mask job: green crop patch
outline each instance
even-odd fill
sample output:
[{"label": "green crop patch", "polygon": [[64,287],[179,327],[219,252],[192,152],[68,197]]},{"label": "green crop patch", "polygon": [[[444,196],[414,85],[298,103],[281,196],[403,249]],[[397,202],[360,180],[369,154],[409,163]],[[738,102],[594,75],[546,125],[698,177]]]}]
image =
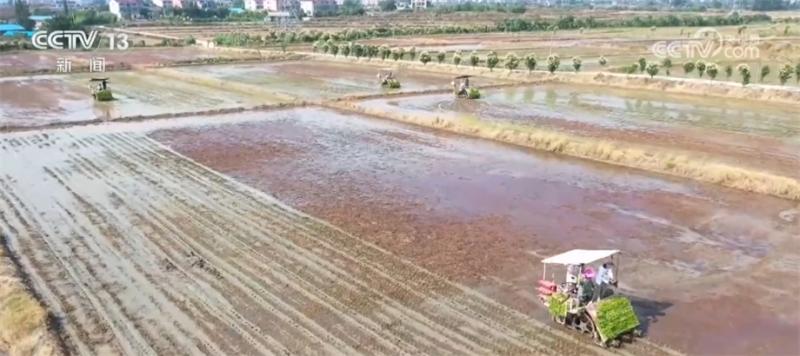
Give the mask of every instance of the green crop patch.
[{"label": "green crop patch", "polygon": [[467,95],[469,99],[479,99],[481,96],[479,89],[475,88],[470,88],[468,91],[468,95]]},{"label": "green crop patch", "polygon": [[112,94],[110,90],[100,90],[102,91],[98,91],[95,95],[96,100],[101,101],[110,101],[114,99]]},{"label": "green crop patch", "polygon": [[549,298],[549,303],[548,307],[550,312],[552,316],[566,317],[568,309],[567,301],[568,297],[564,294],[560,293],[556,293]]},{"label": "green crop patch", "polygon": [[388,88],[391,89],[397,89],[401,87],[399,80],[395,79],[388,79],[390,80],[386,80],[383,84],[383,86]]},{"label": "green crop patch", "polygon": [[613,339],[639,326],[639,321],[629,300],[623,297],[612,297],[599,302],[597,310],[597,326],[603,340]]}]

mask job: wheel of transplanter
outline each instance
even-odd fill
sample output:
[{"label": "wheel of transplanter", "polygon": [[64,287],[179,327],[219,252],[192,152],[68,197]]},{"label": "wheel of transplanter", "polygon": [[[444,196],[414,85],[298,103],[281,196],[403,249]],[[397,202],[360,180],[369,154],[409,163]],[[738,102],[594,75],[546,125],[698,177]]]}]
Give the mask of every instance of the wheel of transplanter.
[{"label": "wheel of transplanter", "polygon": [[633,336],[638,337],[642,337],[643,335],[643,331],[641,329],[637,328],[633,330]]},{"label": "wheel of transplanter", "polygon": [[610,340],[609,339],[608,345],[612,347],[618,348],[621,346],[621,342],[619,338],[614,339]]},{"label": "wheel of transplanter", "polygon": [[581,315],[575,319],[574,328],[582,333],[595,334],[595,330],[594,325],[591,319],[586,312],[579,314]]}]

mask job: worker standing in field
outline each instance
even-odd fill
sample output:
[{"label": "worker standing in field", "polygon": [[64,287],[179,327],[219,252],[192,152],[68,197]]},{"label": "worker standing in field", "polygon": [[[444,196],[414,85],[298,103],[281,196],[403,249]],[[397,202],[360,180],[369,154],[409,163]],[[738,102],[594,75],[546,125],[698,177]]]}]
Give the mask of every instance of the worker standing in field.
[{"label": "worker standing in field", "polygon": [[608,288],[608,286],[614,282],[613,267],[614,266],[612,262],[602,263],[602,265],[595,276],[595,281],[596,287],[594,293],[593,300],[598,300],[604,297]]}]

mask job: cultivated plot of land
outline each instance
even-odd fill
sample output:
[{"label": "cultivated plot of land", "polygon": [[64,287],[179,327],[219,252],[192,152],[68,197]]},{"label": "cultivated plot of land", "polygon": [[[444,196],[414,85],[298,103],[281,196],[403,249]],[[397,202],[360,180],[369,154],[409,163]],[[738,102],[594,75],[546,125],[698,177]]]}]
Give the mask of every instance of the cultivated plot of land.
[{"label": "cultivated plot of land", "polygon": [[97,133],[73,131],[51,131],[47,133],[7,134],[0,139],[0,158],[4,165],[0,182],[0,228],[31,277],[31,283],[60,321],[69,350],[78,354],[102,353],[151,354],[357,354],[395,354],[413,353],[448,354],[599,354],[604,350],[576,340],[467,289],[451,283],[336,228],[298,212],[267,195],[229,179],[180,156],[140,133]]},{"label": "cultivated plot of land", "polygon": [[[554,155],[544,154],[318,108],[196,116],[184,113],[363,95],[448,88],[452,75],[402,68],[397,62],[374,60],[349,63],[314,60],[155,69],[108,73],[116,101],[95,103],[87,86],[91,74],[0,78],[0,129],[143,115],[182,113],[185,117],[142,123],[0,134],[0,227],[43,300],[60,322],[69,350],[76,353],[187,354],[331,353],[336,354],[580,354],[605,353],[581,337],[551,329],[535,294],[541,256],[573,248],[622,248],[626,254],[620,274],[622,292],[631,296],[650,338],[625,347],[620,353],[657,354],[665,352],[651,340],[693,353],[797,354],[800,247],[800,206],[795,202]],[[394,114],[544,128],[681,152],[794,177],[800,175],[800,133],[795,106],[713,102],[708,99],[546,83],[536,87],[486,89],[479,101],[457,101],[449,94],[420,95],[360,101],[362,107]],[[676,38],[678,30],[619,29],[624,39],[609,41],[616,29],[605,32],[472,35],[423,37],[418,48],[441,46],[467,50],[476,45],[524,54],[556,46],[567,64],[570,55],[597,56],[610,47],[621,62],[636,60],[638,47],[662,38]],[[155,65],[208,58],[215,53],[189,48],[103,52],[109,62]],[[398,92],[379,88],[376,76],[380,68],[393,68],[403,86]],[[772,44],[775,54],[794,55],[797,45]],[[342,227],[345,232],[287,207],[283,202]],[[57,58],[46,56],[30,61],[32,69]],[[500,81],[474,77],[474,85],[496,84]],[[27,53],[13,58],[25,67]]]},{"label": "cultivated plot of land", "polygon": [[284,98],[267,95],[244,88],[229,86],[221,89],[221,83],[195,80],[187,75],[179,76],[169,76],[168,69],[162,70],[106,73],[102,76],[108,77],[115,100],[108,102],[98,102],[93,99],[89,87],[91,74],[59,75],[28,77],[10,77],[0,79],[0,92],[4,93],[0,101],[0,127],[30,127],[63,122],[118,118],[142,115],[150,115],[240,107],[247,107],[278,102]]},{"label": "cultivated plot of land", "polygon": [[[206,76],[225,81],[259,86],[278,92],[309,100],[334,98],[349,95],[357,95],[440,89],[447,89],[450,85],[451,77],[447,75],[398,68],[395,63],[375,61],[371,64],[363,63],[340,63],[324,61],[290,61],[275,63],[265,63],[241,65],[186,67],[175,69],[180,72]],[[401,81],[402,87],[398,90],[380,88],[377,76],[381,69],[389,69]]]},{"label": "cultivated plot of land", "polygon": [[[536,298],[535,283],[541,276],[540,257],[574,248],[622,248],[625,252],[619,274],[622,292],[631,296],[651,340],[696,354],[736,354],[740,353],[793,354],[798,352],[796,296],[800,289],[797,279],[800,224],[797,203],[577,160],[572,160],[365,118],[318,109],[298,109],[285,112],[236,114],[209,121],[220,123],[196,127],[179,127],[155,132],[152,137],[203,164],[230,175],[244,183],[277,195],[281,200],[331,222],[421,266],[464,283],[525,314],[547,318]],[[641,355],[653,352],[646,340],[624,349]],[[221,122],[245,119],[254,121],[228,125]]]},{"label": "cultivated plot of land", "polygon": [[[443,89],[450,87],[451,76],[447,75],[399,68],[390,64],[359,64],[318,61],[285,61],[287,62],[204,66],[193,66],[107,73],[115,100],[108,102],[97,102],[90,96],[89,79],[96,76],[90,73],[63,75],[0,78],[0,89],[4,94],[0,101],[0,128],[31,127],[55,123],[101,119],[111,120],[122,117],[190,112],[254,106],[299,100],[319,100],[345,96]],[[382,89],[376,75],[384,68],[389,69],[401,80],[402,89]],[[495,84],[501,81],[486,79],[482,84]]]},{"label": "cultivated plot of land", "polygon": [[601,86],[585,86],[554,84],[513,87],[484,90],[482,100],[470,101],[458,100],[447,94],[366,100],[361,105],[367,108],[410,115],[433,116],[451,120],[477,120],[489,123],[514,125],[518,127],[545,127],[591,137],[658,146],[663,149],[684,151],[688,155],[698,157],[708,156],[719,161],[760,169],[792,177],[800,177],[800,122],[796,114],[800,108],[796,105],[765,104],[745,101],[731,102],[691,96],[606,88]]}]

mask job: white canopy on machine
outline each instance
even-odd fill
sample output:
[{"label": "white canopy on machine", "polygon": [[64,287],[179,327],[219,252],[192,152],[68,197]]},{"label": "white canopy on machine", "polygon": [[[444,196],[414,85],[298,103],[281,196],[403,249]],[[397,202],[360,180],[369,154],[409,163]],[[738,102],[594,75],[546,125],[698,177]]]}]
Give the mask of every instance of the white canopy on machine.
[{"label": "white canopy on machine", "polygon": [[573,250],[543,259],[541,263],[548,264],[575,265],[592,263],[592,262],[612,256],[620,252],[619,250],[593,250],[575,249]]}]

